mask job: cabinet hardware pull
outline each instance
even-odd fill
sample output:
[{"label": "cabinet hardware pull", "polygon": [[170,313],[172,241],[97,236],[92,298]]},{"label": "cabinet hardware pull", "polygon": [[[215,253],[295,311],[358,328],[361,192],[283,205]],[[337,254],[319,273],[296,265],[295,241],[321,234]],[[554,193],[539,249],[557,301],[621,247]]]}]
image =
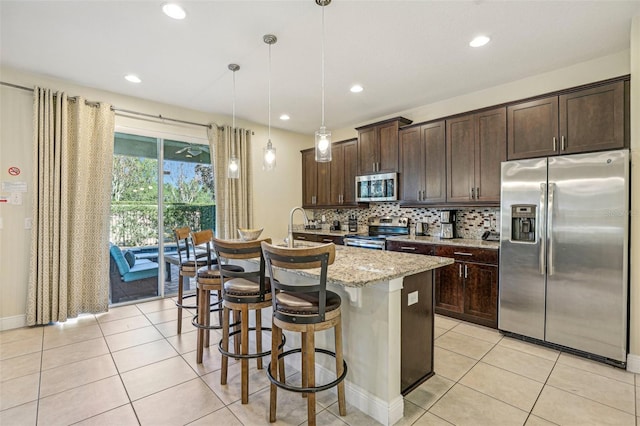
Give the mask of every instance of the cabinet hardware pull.
[{"label": "cabinet hardware pull", "polygon": [[473,186],[470,190],[470,199],[473,200],[474,198],[474,190]]},{"label": "cabinet hardware pull", "polygon": [[414,247],[404,246],[400,246],[401,250],[409,250],[414,251],[417,249]]},{"label": "cabinet hardware pull", "polygon": [[422,201],[425,201],[426,199],[426,190],[422,190]]},{"label": "cabinet hardware pull", "polygon": [[474,256],[473,255],[472,253],[462,252],[454,252],[454,255],[470,256]]},{"label": "cabinet hardware pull", "polygon": [[421,201],[421,192],[423,191],[418,190],[417,193],[417,197],[418,201]]},{"label": "cabinet hardware pull", "polygon": [[556,151],[557,149],[557,138],[555,137],[553,137],[553,151]]},{"label": "cabinet hardware pull", "polygon": [[462,277],[462,264],[459,264],[459,277]]},{"label": "cabinet hardware pull", "polygon": [[331,239],[324,239],[321,241],[326,242],[333,242],[333,240]]},{"label": "cabinet hardware pull", "polygon": [[468,267],[466,264],[464,267],[464,278],[468,278]]},{"label": "cabinet hardware pull", "polygon": [[561,139],[561,150],[564,151],[565,151],[566,147],[565,142],[566,141],[565,136],[562,136]]},{"label": "cabinet hardware pull", "polygon": [[294,239],[303,240],[307,240],[307,238],[302,236],[298,236]]},{"label": "cabinet hardware pull", "polygon": [[478,187],[476,187],[476,191],[475,193],[476,199],[479,199],[480,195],[480,188]]}]

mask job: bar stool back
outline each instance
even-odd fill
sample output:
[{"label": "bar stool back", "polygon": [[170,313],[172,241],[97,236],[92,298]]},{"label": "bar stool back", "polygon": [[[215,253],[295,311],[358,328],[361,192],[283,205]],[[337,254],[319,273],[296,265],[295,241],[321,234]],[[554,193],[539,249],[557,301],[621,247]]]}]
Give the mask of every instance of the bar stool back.
[{"label": "bar stool back", "polygon": [[[252,271],[245,271],[241,272],[221,269],[223,308],[223,336],[218,347],[222,355],[221,376],[221,384],[225,385],[227,381],[228,357],[240,358],[241,362],[241,398],[242,404],[247,404],[249,391],[248,366],[249,359],[255,358],[257,362],[257,368],[262,369],[262,357],[270,355],[270,350],[262,351],[262,331],[271,331],[271,328],[262,328],[261,309],[270,307],[272,294],[269,280],[265,278],[265,264],[261,249],[261,242],[272,242],[268,239],[244,242],[223,240],[213,238],[214,251],[221,264],[231,260],[243,260],[260,258],[259,269]],[[236,326],[234,331],[230,333],[229,318],[230,311],[240,311],[240,331]],[[229,353],[229,340],[232,335],[236,343],[239,335],[240,339],[240,353]],[[256,353],[249,353],[249,331],[255,331]],[[250,327],[249,320],[249,313],[252,309],[255,313],[255,327]]]},{"label": "bar stool back", "polygon": [[[196,266],[196,277],[197,313],[192,320],[192,325],[197,328],[197,344],[196,357],[197,363],[202,363],[203,357],[204,347],[209,347],[209,341],[210,329],[222,329],[222,317],[221,278],[219,270],[220,266],[216,260],[212,259],[212,247],[213,231],[209,229],[191,233],[193,256]],[[206,250],[206,258],[200,261],[195,247],[204,245]],[[235,265],[222,265],[222,268],[240,272],[245,271],[242,267]],[[211,324],[210,315],[213,312],[218,312],[218,324]],[[211,291],[217,292],[217,301],[211,302]]]},{"label": "bar stool back", "polygon": [[[339,295],[326,289],[328,265],[333,264],[335,257],[335,245],[332,243],[310,248],[280,248],[263,241],[262,247],[269,274],[272,278],[272,291],[276,292],[272,300],[273,311],[272,342],[279,340],[283,330],[302,333],[302,347],[283,352],[272,345],[271,361],[267,373],[271,382],[270,391],[270,422],[276,422],[277,388],[303,393],[307,398],[308,425],[316,425],[316,393],[337,386],[339,410],[341,417],[346,415],[345,393],[343,381],[347,373],[347,365],[343,358],[342,345],[341,312],[341,299]],[[295,353],[302,353],[302,383],[300,387],[287,384],[282,373],[278,380],[276,367],[285,357]],[[286,269],[301,269],[320,268],[320,279],[314,284],[284,283],[281,276],[278,281],[274,279],[274,267]],[[316,351],[336,358],[336,380],[324,385],[315,386],[315,355]],[[335,342],[335,352],[315,347],[315,332],[324,330],[334,328]]]}]

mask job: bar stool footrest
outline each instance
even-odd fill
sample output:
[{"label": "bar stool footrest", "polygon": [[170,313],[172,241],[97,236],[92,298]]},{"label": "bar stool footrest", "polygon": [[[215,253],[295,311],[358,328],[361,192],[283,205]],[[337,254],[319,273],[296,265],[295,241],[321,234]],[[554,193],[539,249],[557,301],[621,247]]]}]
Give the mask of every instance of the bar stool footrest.
[{"label": "bar stool footrest", "polygon": [[[348,368],[346,361],[343,360],[343,373],[335,380],[327,384],[311,387],[303,387],[293,386],[282,382],[273,377],[271,373],[271,364],[270,362],[266,370],[267,375],[272,384],[276,385],[278,387],[289,391],[301,393],[315,393],[326,390],[336,386],[346,378]],[[278,360],[295,353],[302,353],[302,348],[296,348],[284,352],[278,355]],[[335,358],[336,356],[335,352],[320,348],[314,348],[315,352],[329,355]]]},{"label": "bar stool footrest", "polygon": [[[250,359],[259,358],[267,356],[271,354],[271,350],[264,351],[260,353],[238,354],[233,352],[225,351],[222,347],[222,340],[219,341],[218,348],[220,353],[224,356],[231,357],[237,359]],[[282,349],[286,342],[286,338],[283,333],[281,342],[278,347],[278,349]],[[229,333],[229,337],[239,334],[242,330],[237,330]],[[264,327],[260,331],[266,331],[271,332],[273,329]],[[256,327],[250,327],[247,331],[256,331]],[[230,328],[235,325],[239,325],[239,323],[234,324],[230,324]]]},{"label": "bar stool footrest", "polygon": [[[179,303],[176,301],[175,303],[176,307],[186,309],[197,309],[197,305],[187,305],[180,303]],[[183,302],[186,299],[194,297],[196,297],[196,294],[191,294],[187,295],[184,295],[182,298]]]}]

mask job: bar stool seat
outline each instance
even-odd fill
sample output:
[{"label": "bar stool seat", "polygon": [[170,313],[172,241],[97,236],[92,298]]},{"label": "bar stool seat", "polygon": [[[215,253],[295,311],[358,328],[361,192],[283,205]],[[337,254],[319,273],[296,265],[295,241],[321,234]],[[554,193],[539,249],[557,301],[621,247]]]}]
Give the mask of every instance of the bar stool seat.
[{"label": "bar stool seat", "polygon": [[[263,241],[262,248],[272,284],[272,288],[276,293],[272,300],[273,312],[271,361],[266,372],[270,382],[270,422],[276,422],[277,400],[277,388],[300,393],[307,397],[308,425],[316,426],[316,393],[337,386],[339,413],[342,417],[346,415],[346,406],[344,380],[347,374],[347,363],[343,360],[341,317],[341,299],[339,295],[326,289],[327,271],[329,265],[335,260],[335,245],[331,243],[311,248],[280,248]],[[306,283],[285,283],[280,275],[278,281],[274,277],[274,267],[285,269],[301,269],[320,268],[320,277],[317,281]],[[335,357],[336,379],[320,386],[315,383],[315,358],[316,352]],[[302,353],[302,386],[297,386],[287,383],[283,371],[284,358],[295,353]],[[272,343],[281,339],[283,330],[301,333],[301,347],[283,351]],[[335,351],[315,347],[315,332],[334,328]]]}]

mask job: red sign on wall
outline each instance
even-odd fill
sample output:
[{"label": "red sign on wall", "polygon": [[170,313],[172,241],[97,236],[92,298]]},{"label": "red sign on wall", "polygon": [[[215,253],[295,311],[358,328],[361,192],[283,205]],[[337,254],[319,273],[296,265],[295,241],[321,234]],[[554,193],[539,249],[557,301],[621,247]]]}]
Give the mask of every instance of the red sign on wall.
[{"label": "red sign on wall", "polygon": [[19,168],[15,166],[11,166],[13,167],[9,167],[8,171],[9,175],[13,176],[17,176],[20,175],[21,171],[20,168]]}]

